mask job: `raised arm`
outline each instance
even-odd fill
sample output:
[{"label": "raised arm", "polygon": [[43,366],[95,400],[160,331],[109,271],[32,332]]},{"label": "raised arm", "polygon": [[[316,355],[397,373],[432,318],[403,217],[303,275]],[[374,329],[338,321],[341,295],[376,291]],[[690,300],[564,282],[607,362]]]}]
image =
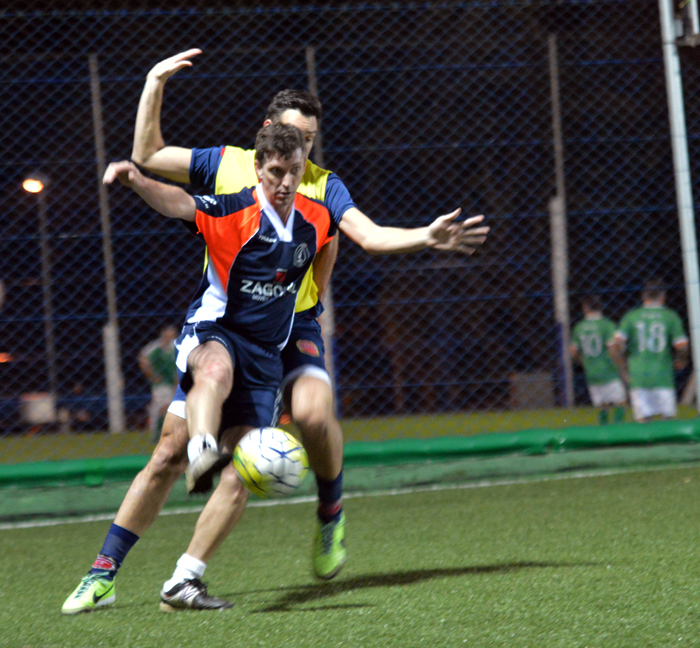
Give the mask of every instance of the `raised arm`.
[{"label": "raised arm", "polygon": [[339,226],[341,231],[370,254],[380,254],[403,253],[422,250],[429,247],[436,250],[453,251],[470,254],[485,240],[490,228],[487,226],[475,227],[484,220],[484,216],[476,216],[459,222],[455,222],[462,209],[458,209],[449,214],[438,217],[433,223],[425,227],[411,229],[379,226],[357,208],[353,206],[344,213]]},{"label": "raised arm", "polygon": [[113,162],[107,167],[103,180],[104,185],[109,185],[117,180],[122,184],[130,188],[143,198],[146,203],[161,214],[170,218],[177,218],[188,221],[195,222],[196,218],[196,204],[194,198],[185,192],[182,188],[166,184],[144,177],[134,163],[130,161]]},{"label": "raised arm", "polygon": [[167,79],[183,68],[192,66],[191,58],[201,53],[200,49],[191,49],[157,63],[148,73],[138,107],[135,126],[132,160],[149,171],[178,182],[189,183],[189,172],[192,153],[191,149],[165,145],[160,126],[164,87]]}]

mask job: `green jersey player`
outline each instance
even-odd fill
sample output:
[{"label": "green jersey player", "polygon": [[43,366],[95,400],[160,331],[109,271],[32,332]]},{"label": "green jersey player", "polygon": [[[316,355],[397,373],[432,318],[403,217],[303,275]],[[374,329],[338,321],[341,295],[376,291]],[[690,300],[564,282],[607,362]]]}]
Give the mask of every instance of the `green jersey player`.
[{"label": "green jersey player", "polygon": [[674,383],[674,369],[682,370],[688,362],[688,340],[681,320],[677,313],[665,306],[665,291],[660,282],[654,280],[646,282],[642,295],[642,307],[633,310],[624,316],[616,333],[613,354],[618,364],[628,376],[631,402],[635,420],[646,421],[657,415],[667,419],[676,416],[676,395]]},{"label": "green jersey player", "polygon": [[572,334],[570,351],[573,358],[580,361],[583,365],[590,397],[594,407],[599,408],[599,419],[601,424],[607,424],[611,410],[613,410],[614,423],[624,420],[626,397],[626,391],[616,366],[609,352],[609,346],[613,341],[616,328],[614,322],[604,317],[602,310],[602,302],[599,296],[589,295],[582,300],[582,308],[585,317],[575,327]]},{"label": "green jersey player", "polygon": [[151,442],[157,443],[165,414],[173,399],[178,381],[175,358],[176,358],[174,342],[178,336],[178,331],[172,324],[161,327],[159,337],[142,349],[139,355],[139,366],[148,379],[151,386],[151,399],[148,410],[148,418]]}]

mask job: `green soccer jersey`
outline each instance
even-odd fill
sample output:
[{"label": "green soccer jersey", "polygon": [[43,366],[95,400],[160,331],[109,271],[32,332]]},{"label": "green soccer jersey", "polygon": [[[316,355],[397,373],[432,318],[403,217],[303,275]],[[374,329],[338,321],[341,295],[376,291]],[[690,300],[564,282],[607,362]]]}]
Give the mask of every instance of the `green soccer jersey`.
[{"label": "green soccer jersey", "polygon": [[616,328],[612,321],[604,317],[587,318],[579,322],[573,330],[571,342],[578,349],[582,359],[586,379],[589,385],[596,385],[609,383],[619,378],[619,373],[612,359],[607,346],[614,336]]},{"label": "green soccer jersey", "polygon": [[165,351],[157,342],[146,353],[149,362],[154,376],[160,377],[160,381],[155,384],[176,385],[176,363],[174,346]]},{"label": "green soccer jersey", "polygon": [[673,311],[665,307],[640,307],[626,314],[622,320],[617,334],[623,337],[626,341],[629,366],[630,387],[648,389],[674,387],[673,346],[687,339],[680,317]]}]

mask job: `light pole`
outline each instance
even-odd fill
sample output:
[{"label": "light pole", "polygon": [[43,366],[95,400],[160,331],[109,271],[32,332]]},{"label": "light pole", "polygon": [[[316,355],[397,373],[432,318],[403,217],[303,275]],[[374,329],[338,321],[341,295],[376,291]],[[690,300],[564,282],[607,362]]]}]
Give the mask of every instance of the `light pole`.
[{"label": "light pole", "polygon": [[38,173],[30,174],[21,185],[26,192],[33,194],[37,197],[39,216],[39,227],[42,274],[43,302],[44,329],[49,378],[50,392],[55,398],[57,394],[57,375],[55,363],[55,349],[53,315],[51,266],[48,233],[46,192],[50,183],[49,178],[45,175]]},{"label": "light pole", "polygon": [[107,189],[102,180],[105,172],[106,162],[98,59],[97,54],[90,54],[89,62],[97,172],[97,181],[103,238],[103,255],[105,266],[105,280],[108,311],[108,322],[103,329],[103,339],[105,359],[105,368],[109,416],[110,433],[123,433],[126,427],[124,408],[124,382],[121,367],[121,360],[116,293],[116,284],[112,245],[110,214]]}]

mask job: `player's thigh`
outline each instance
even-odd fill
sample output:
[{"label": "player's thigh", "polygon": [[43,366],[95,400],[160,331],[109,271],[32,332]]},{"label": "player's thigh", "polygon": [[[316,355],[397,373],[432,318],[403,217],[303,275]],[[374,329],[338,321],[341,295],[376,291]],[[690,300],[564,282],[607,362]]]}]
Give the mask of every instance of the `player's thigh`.
[{"label": "player's thigh", "polygon": [[234,362],[227,348],[220,342],[216,340],[208,340],[191,351],[188,360],[188,367],[194,383],[200,378],[205,376],[213,380],[218,384],[232,385],[233,381]]},{"label": "player's thigh", "polygon": [[[274,413],[276,396],[282,376],[282,364],[279,351],[276,347],[267,347],[256,344],[245,338],[230,331],[214,327],[197,327],[198,338],[191,332],[183,338],[182,350],[178,356],[178,361],[182,360],[181,354],[185,352],[190,356],[200,348],[199,341],[209,335],[215,335],[230,358],[233,369],[233,385],[222,405],[222,416],[219,431],[219,440],[223,442],[224,436],[234,447],[242,425],[250,428],[271,426]],[[190,371],[182,374],[173,402],[168,410],[186,419],[186,392],[192,385]],[[187,344],[193,347],[186,351]]]},{"label": "player's thigh", "polygon": [[232,336],[235,346],[236,362],[233,387],[228,397],[223,404],[221,430],[226,431],[233,427],[240,432],[241,425],[251,428],[269,427],[272,425],[278,388],[282,377],[282,365],[278,349],[261,346],[239,336]]},{"label": "player's thigh", "polygon": [[214,322],[200,322],[185,325],[175,344],[177,351],[176,362],[180,387],[186,394],[190,390],[195,380],[201,376],[214,381],[214,384],[229,388],[233,381],[234,368],[236,363],[235,342],[231,337],[231,333]]}]

